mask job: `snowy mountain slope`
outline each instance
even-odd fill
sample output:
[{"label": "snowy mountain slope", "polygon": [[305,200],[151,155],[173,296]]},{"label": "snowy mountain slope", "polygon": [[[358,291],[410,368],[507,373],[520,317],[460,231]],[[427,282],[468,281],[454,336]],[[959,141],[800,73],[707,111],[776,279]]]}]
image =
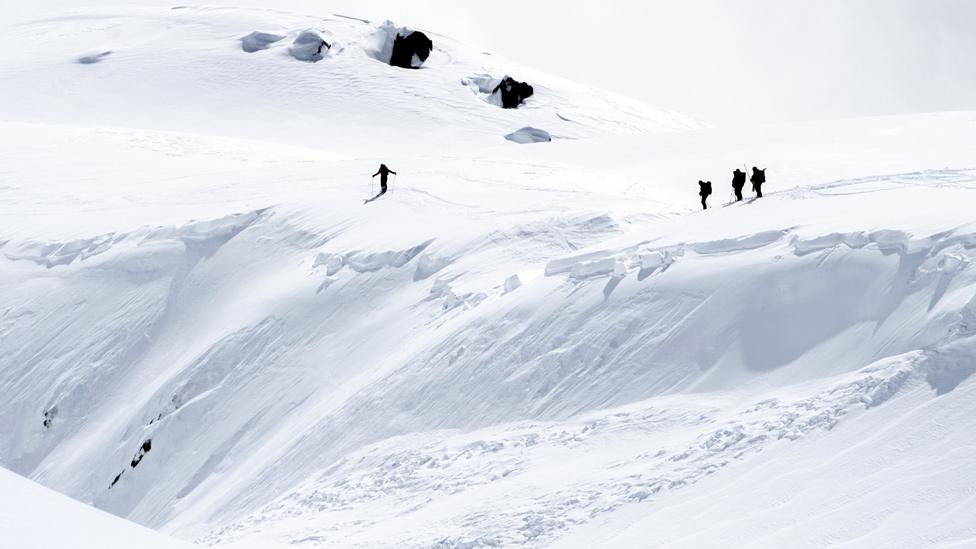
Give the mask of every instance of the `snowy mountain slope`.
[{"label": "snowy mountain slope", "polygon": [[[913,547],[971,541],[972,379],[973,271],[976,113],[952,113],[729,130],[671,131],[694,123],[538,74],[539,91],[522,110],[504,111],[482,100],[460,81],[479,72],[531,75],[436,35],[430,67],[413,72],[382,65],[362,49],[378,25],[341,18],[318,19],[271,11],[192,8],[95,12],[19,25],[19,53],[4,52],[0,70],[18,83],[3,91],[2,149],[18,151],[0,166],[0,464],[99,508],[188,539],[262,547],[300,542],[312,546],[707,546],[745,537],[744,545],[851,543]],[[768,162],[767,198],[696,213],[697,178],[714,179],[720,206],[729,172],[744,162]],[[291,37],[308,27],[323,28],[342,51],[313,64],[291,58],[288,38],[249,54],[239,40],[256,29]],[[369,176],[382,161],[400,173],[390,195],[368,205]],[[571,138],[530,146],[506,142],[501,135],[528,124]],[[897,519],[908,512],[922,524],[910,537]],[[83,65],[71,59],[101,50],[114,52]],[[828,504],[845,512],[814,514]],[[751,503],[764,512],[740,516]]]},{"label": "snowy mountain slope", "polygon": [[[308,145],[358,156],[382,143],[397,143],[403,152],[423,152],[438,138],[454,143],[468,143],[487,134],[499,137],[523,126],[539,126],[566,138],[591,135],[597,130],[640,132],[700,127],[698,123],[675,113],[651,110],[635,102],[524,68],[431,32],[436,48],[421,71],[396,70],[370,56],[385,32],[381,22],[367,22],[340,16],[314,17],[277,11],[200,7],[88,11],[14,25],[7,32],[12,47],[0,54],[0,79],[18,84],[7,90],[0,115],[6,120],[185,131]],[[537,92],[517,113],[506,112],[482,100],[463,81],[484,74],[499,78],[509,73],[534,82]],[[289,51],[298,34],[308,29],[319,31],[332,47],[321,61],[311,63],[295,59]],[[284,37],[263,50],[245,53],[241,40],[257,30]]]},{"label": "snowy mountain slope", "polygon": [[130,548],[135,546],[150,549],[171,549],[188,548],[192,546],[82,504],[0,468],[0,491],[3,495],[0,499],[0,549],[47,549],[64,547],[102,549]]}]

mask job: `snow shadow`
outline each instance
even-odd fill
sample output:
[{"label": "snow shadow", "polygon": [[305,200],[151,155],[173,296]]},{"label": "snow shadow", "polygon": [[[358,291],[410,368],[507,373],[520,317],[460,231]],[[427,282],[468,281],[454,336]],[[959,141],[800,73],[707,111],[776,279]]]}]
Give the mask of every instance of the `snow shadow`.
[{"label": "snow shadow", "polygon": [[505,139],[520,144],[527,144],[548,142],[552,142],[552,136],[546,131],[538,128],[530,127],[524,127],[509,134],[505,135]]},{"label": "snow shadow", "polygon": [[297,60],[308,62],[316,62],[322,60],[324,56],[331,49],[331,45],[323,38],[321,34],[313,30],[305,30],[299,34],[289,48],[289,54]]},{"label": "snow shadow", "polygon": [[258,31],[254,31],[240,39],[242,50],[248,53],[253,53],[267,49],[273,44],[285,38],[285,35],[267,32]]},{"label": "snow shadow", "polygon": [[105,57],[109,56],[112,52],[111,50],[108,50],[98,53],[84,55],[80,57],[75,61],[80,64],[94,64],[102,61]]}]

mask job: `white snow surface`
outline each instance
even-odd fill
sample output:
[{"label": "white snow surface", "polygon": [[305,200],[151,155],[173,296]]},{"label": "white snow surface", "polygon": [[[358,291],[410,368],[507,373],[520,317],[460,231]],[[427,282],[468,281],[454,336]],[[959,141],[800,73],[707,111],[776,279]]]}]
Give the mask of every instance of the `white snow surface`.
[{"label": "white snow surface", "polygon": [[[0,63],[0,320],[0,466],[88,504],[177,538],[220,547],[963,547],[976,545],[976,382],[976,221],[976,112],[963,112],[722,129],[510,63],[424,28],[436,47],[421,70],[403,71],[371,58],[372,38],[394,24],[254,8],[92,9],[8,26]],[[0,470],[0,504],[6,510],[49,508],[51,536],[90,541],[77,524],[108,520]],[[532,100],[517,110],[500,110],[472,91],[470,75],[516,74],[536,88]],[[727,205],[733,168],[766,167],[765,198]],[[299,62],[288,52],[298,36],[311,29],[334,46],[318,63]],[[160,544],[125,522],[110,521],[102,547]],[[368,205],[371,175],[382,161],[399,173],[389,194]],[[526,126],[560,136],[552,142],[520,147],[503,137]],[[712,209],[699,212],[697,180],[713,180]]]},{"label": "white snow surface", "polygon": [[0,549],[131,549],[135,547],[142,549],[190,549],[193,545],[166,536],[76,501],[1,468],[0,469]]}]

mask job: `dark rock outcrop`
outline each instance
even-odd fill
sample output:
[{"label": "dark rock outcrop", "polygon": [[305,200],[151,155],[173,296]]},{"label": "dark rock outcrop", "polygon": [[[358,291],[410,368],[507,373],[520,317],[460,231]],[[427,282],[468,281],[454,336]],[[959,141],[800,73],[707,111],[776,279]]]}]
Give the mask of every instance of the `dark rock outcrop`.
[{"label": "dark rock outcrop", "polygon": [[136,455],[133,458],[130,463],[131,467],[134,468],[140,463],[143,458],[151,449],[151,439],[146,439],[148,440],[144,441]]},{"label": "dark rock outcrop", "polygon": [[501,97],[501,103],[503,108],[517,108],[526,98],[531,97],[534,93],[533,87],[527,83],[517,81],[509,76],[505,76],[492,93],[499,93]]},{"label": "dark rock outcrop", "polygon": [[44,421],[43,419],[43,426],[46,428],[50,428],[58,414],[58,406],[53,406],[53,407],[43,412]]},{"label": "dark rock outcrop", "polygon": [[433,48],[433,42],[423,33],[418,31],[414,31],[404,36],[398,33],[395,38],[389,63],[390,65],[405,68],[419,68],[428,58]]}]

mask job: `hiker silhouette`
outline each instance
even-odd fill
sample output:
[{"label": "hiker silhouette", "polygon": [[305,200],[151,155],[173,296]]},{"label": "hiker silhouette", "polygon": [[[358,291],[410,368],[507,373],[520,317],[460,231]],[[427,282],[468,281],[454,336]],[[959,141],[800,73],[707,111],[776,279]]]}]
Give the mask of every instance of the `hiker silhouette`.
[{"label": "hiker silhouette", "polygon": [[735,194],[736,201],[739,201],[743,200],[742,190],[744,187],[746,180],[746,173],[738,169],[733,172],[732,186]]},{"label": "hiker silhouette", "polygon": [[705,182],[700,180],[698,183],[700,187],[699,195],[701,196],[701,202],[703,210],[707,209],[707,205],[706,201],[708,197],[712,192],[711,181]]},{"label": "hiker silhouette", "polygon": [[757,198],[762,198],[762,185],[766,180],[765,173],[765,169],[760,170],[756,167],[752,167],[753,172],[750,179],[752,186]]},{"label": "hiker silhouette", "polygon": [[381,164],[377,172],[371,177],[374,178],[378,175],[381,177],[380,181],[381,189],[379,193],[373,197],[364,201],[367,203],[371,202],[381,197],[387,192],[388,188],[387,184],[388,180],[388,175],[391,173],[395,175],[398,173],[389,169],[385,164]]}]

